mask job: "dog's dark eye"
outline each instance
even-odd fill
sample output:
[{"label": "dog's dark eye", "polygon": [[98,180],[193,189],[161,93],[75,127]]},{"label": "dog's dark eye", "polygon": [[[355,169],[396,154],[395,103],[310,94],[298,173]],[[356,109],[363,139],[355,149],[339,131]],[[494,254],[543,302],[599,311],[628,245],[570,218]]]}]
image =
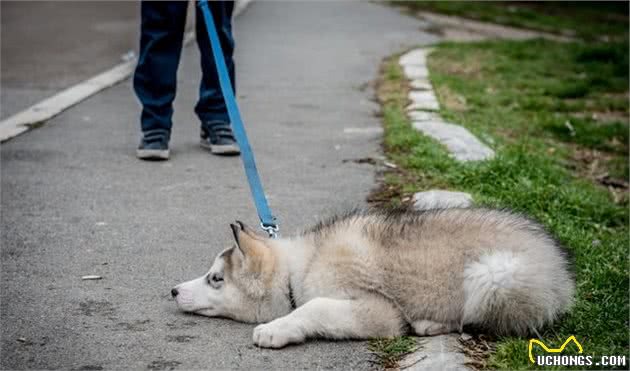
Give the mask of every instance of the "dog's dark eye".
[{"label": "dog's dark eye", "polygon": [[215,273],[208,274],[207,279],[208,284],[212,285],[214,284],[215,285],[221,282],[223,282],[223,278],[221,274],[215,272]]}]

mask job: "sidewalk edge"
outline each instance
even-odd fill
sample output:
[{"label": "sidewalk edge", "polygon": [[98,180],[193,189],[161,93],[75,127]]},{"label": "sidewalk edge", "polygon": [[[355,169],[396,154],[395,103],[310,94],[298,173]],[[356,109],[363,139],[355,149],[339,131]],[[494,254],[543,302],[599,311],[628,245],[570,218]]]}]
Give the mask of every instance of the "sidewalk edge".
[{"label": "sidewalk edge", "polygon": [[[95,94],[107,88],[111,87],[128,78],[133,73],[137,58],[133,58],[116,65],[110,69],[61,91],[7,118],[0,121],[0,142],[5,142],[32,129],[43,125],[49,120],[62,112]],[[237,0],[235,6],[234,17],[240,15],[253,0]],[[195,38],[194,31],[189,31],[184,36],[184,45],[190,44]]]}]

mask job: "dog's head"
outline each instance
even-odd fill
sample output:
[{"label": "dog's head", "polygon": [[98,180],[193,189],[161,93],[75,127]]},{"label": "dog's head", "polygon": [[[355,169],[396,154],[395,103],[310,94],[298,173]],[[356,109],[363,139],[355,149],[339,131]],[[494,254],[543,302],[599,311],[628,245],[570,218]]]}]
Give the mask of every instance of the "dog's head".
[{"label": "dog's head", "polygon": [[178,285],[171,290],[179,308],[184,311],[212,317],[225,317],[246,322],[264,322],[287,313],[291,310],[290,301],[284,298],[284,290],[274,281],[276,270],[276,259],[269,246],[271,240],[256,233],[241,222],[237,222],[231,225],[236,244],[232,247],[224,250],[216,257],[213,264],[208,273],[196,279]]}]

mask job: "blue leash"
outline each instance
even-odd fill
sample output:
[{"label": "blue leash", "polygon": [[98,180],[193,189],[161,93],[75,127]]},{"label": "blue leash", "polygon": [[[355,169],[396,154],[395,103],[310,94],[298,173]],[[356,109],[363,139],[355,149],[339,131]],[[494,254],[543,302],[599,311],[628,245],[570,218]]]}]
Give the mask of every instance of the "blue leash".
[{"label": "blue leash", "polygon": [[214,22],[208,4],[208,0],[200,0],[198,6],[201,8],[212,48],[213,56],[217,69],[220,85],[224,98],[233,131],[241,152],[241,157],[255,205],[257,209],[259,218],[261,222],[261,228],[267,232],[269,236],[275,238],[279,229],[276,223],[276,219],[272,214],[267,202],[262,186],[256,166],[254,156],[249,143],[243,124],[233,91],[225,62],[223,52],[218,37]]}]

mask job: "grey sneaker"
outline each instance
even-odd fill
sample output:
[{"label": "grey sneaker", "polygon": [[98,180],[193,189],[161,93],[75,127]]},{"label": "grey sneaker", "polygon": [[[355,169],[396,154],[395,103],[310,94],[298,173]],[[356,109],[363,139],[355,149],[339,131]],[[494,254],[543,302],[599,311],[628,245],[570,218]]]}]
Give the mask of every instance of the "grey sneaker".
[{"label": "grey sneaker", "polygon": [[236,155],[240,154],[239,148],[229,124],[230,123],[216,122],[203,122],[201,128],[201,139],[200,143],[202,147],[210,150],[212,154],[221,155]]},{"label": "grey sneaker", "polygon": [[168,145],[169,140],[168,136],[163,133],[144,133],[143,137],[137,150],[136,154],[139,159],[146,160],[160,161],[161,160],[168,160],[170,153]]}]

